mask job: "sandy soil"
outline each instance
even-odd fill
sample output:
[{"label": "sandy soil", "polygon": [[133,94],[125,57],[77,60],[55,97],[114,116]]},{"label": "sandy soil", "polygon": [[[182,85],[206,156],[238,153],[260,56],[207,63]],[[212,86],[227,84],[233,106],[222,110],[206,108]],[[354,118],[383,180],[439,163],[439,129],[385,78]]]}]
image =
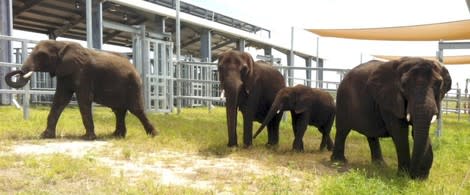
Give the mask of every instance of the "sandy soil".
[{"label": "sandy soil", "polygon": [[[101,155],[93,155],[97,162],[105,166],[111,167],[115,176],[125,177],[131,183],[143,178],[148,177],[156,180],[159,184],[168,185],[176,185],[209,190],[214,190],[218,186],[224,186],[222,191],[231,191],[228,186],[235,186],[239,183],[253,180],[253,177],[262,178],[274,174],[284,176],[293,182],[300,180],[301,173],[290,170],[284,167],[268,167],[252,159],[232,156],[227,156],[222,158],[202,156],[198,154],[185,153],[174,151],[163,150],[152,153],[147,153],[137,154],[138,158],[120,159],[115,156],[122,156],[123,152],[113,146],[110,142],[100,141],[62,141],[58,142],[51,142],[44,144],[22,144],[14,145],[7,153],[19,155],[39,155],[59,153],[69,155],[75,158],[81,158],[88,154],[97,152]],[[109,152],[110,148],[113,152]],[[98,152],[105,150],[106,152]]]}]

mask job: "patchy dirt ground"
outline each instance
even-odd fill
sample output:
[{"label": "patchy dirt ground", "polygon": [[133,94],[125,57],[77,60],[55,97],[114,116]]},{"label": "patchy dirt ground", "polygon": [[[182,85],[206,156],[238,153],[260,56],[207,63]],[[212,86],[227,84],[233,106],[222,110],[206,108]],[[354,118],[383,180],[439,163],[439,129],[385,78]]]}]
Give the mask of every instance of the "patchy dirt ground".
[{"label": "patchy dirt ground", "polygon": [[218,191],[222,185],[222,191],[228,192],[232,190],[227,186],[236,186],[240,183],[255,179],[252,177],[261,178],[274,174],[280,175],[294,183],[302,179],[302,173],[299,171],[295,171],[282,167],[270,167],[262,164],[255,160],[236,156],[214,157],[209,157],[196,154],[165,150],[157,151],[159,152],[137,154],[135,158],[125,158],[121,149],[113,147],[112,143],[101,141],[59,141],[39,144],[26,143],[14,145],[8,150],[3,151],[3,155],[9,154],[22,155],[41,155],[58,153],[72,156],[74,158],[81,158],[92,153],[97,153],[93,157],[102,165],[110,167],[112,169],[115,176],[126,178],[130,183],[134,183],[140,179],[145,178],[151,178],[160,184],[165,185],[176,185],[207,190],[214,190],[219,186]]}]

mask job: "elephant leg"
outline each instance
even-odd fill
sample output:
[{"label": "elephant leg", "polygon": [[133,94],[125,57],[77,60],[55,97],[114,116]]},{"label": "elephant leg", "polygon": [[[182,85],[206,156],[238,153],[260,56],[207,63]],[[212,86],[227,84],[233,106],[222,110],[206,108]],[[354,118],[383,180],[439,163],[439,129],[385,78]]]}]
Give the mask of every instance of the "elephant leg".
[{"label": "elephant leg", "polygon": [[379,138],[375,137],[367,137],[367,138],[371,153],[372,162],[378,164],[384,164],[384,160],[382,155],[380,143]]},{"label": "elephant leg", "polygon": [[421,166],[418,167],[418,171],[417,175],[419,175],[419,177],[417,178],[424,179],[428,178],[430,169],[431,169],[433,160],[433,153],[432,146],[430,143],[430,139],[428,139],[429,145],[428,143],[428,147],[425,153],[421,162]]},{"label": "elephant leg", "polygon": [[297,132],[297,128],[295,128],[297,124],[297,117],[294,111],[291,111],[291,118],[292,122],[290,123],[292,123],[292,127],[294,136],[295,136]]},{"label": "elephant leg", "polygon": [[398,122],[392,123],[388,122],[387,127],[389,132],[391,136],[394,143],[397,154],[398,162],[398,169],[399,171],[408,172],[410,165],[411,158],[410,155],[410,150],[408,136],[409,131],[408,130],[408,126],[406,123],[397,121]]},{"label": "elephant leg", "polygon": [[295,130],[295,138],[293,144],[293,150],[298,151],[304,151],[303,138],[304,135],[308,125],[308,115],[304,114],[298,114],[300,115],[295,115],[295,117],[291,120],[295,120],[295,126],[293,127]]},{"label": "elephant leg", "polygon": [[158,131],[156,131],[154,127],[149,121],[145,113],[142,109],[139,109],[135,110],[130,110],[130,112],[136,116],[142,124],[143,125],[145,130],[147,134],[148,135],[153,136],[151,137],[158,135]]},{"label": "elephant leg", "polygon": [[334,146],[332,139],[331,139],[329,131],[327,132],[324,131],[326,130],[319,130],[322,134],[322,139],[319,150],[324,152],[325,148],[329,151],[332,151]]},{"label": "elephant leg", "polygon": [[47,119],[47,126],[45,131],[41,134],[41,138],[55,138],[56,128],[57,123],[60,116],[62,112],[66,106],[70,101],[73,95],[73,92],[65,90],[63,86],[63,85],[58,82],[52,105]]},{"label": "elephant leg", "polygon": [[86,134],[82,136],[83,139],[88,140],[92,140],[96,139],[96,134],[95,136],[94,128],[92,112],[92,102],[91,97],[83,93],[80,95],[78,95],[78,103],[80,112],[82,119],[83,124],[86,130]]},{"label": "elephant leg", "polygon": [[[330,151],[333,149],[334,145],[332,140],[330,136],[330,134],[333,123],[334,120],[330,120],[327,124],[319,128],[319,130],[322,134],[322,140],[320,146],[320,151],[324,150],[325,146],[329,152]],[[332,118],[334,118],[333,116]]]},{"label": "elephant leg", "polygon": [[244,113],[243,114],[243,123],[244,127],[243,136],[244,147],[250,147],[252,144],[252,128],[253,124],[254,114],[249,111]]},{"label": "elephant leg", "polygon": [[351,129],[346,127],[340,127],[342,126],[337,124],[337,129],[335,139],[335,146],[334,146],[331,158],[332,161],[347,162],[347,161],[344,154],[345,144],[346,139]]},{"label": "elephant leg", "polygon": [[266,145],[270,146],[274,146],[278,145],[279,141],[279,124],[282,118],[282,111],[281,113],[274,116],[272,120],[269,122],[268,127],[268,141]]},{"label": "elephant leg", "polygon": [[113,134],[116,137],[124,138],[126,135],[127,130],[125,124],[125,118],[127,110],[128,109],[113,109],[114,114],[115,112],[116,122],[116,128]]}]

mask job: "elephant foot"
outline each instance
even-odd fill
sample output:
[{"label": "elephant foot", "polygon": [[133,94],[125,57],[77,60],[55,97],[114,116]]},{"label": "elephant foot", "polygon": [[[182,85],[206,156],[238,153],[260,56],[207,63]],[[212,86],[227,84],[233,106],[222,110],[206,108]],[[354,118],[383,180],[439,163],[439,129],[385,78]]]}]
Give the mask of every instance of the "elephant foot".
[{"label": "elephant foot", "polygon": [[294,151],[297,152],[304,152],[304,148],[303,145],[299,146],[294,145],[293,148]]},{"label": "elephant foot", "polygon": [[273,144],[268,143],[264,145],[266,146],[265,147],[269,149],[276,149],[280,146],[277,144]]},{"label": "elephant foot", "polygon": [[232,148],[238,147],[238,144],[236,143],[229,143],[228,142],[227,147]]},{"label": "elephant foot", "polygon": [[302,140],[301,139],[298,139],[294,140],[294,141],[292,145],[293,150],[297,152],[303,152],[304,150],[304,145]]},{"label": "elephant foot", "polygon": [[334,147],[334,145],[333,144],[329,145],[331,144],[327,145],[327,149],[328,151],[332,151]]},{"label": "elephant foot", "polygon": [[87,133],[81,137],[83,140],[91,140],[89,141],[93,140],[96,140],[97,137],[96,136],[93,132],[93,134],[91,133]]},{"label": "elephant foot", "polygon": [[160,134],[159,133],[159,132],[155,130],[151,130],[153,131],[147,132],[147,135],[151,136],[149,137],[154,137]]},{"label": "elephant foot", "polygon": [[56,138],[55,132],[53,131],[46,130],[42,133],[41,133],[40,137],[43,139],[52,139]]},{"label": "elephant foot", "polygon": [[320,146],[319,150],[322,152],[327,151],[332,151],[333,149],[333,147],[331,146]]},{"label": "elephant foot", "polygon": [[331,157],[331,161],[334,163],[345,163],[343,164],[347,163],[347,160],[344,155],[332,155]]},{"label": "elephant foot", "polygon": [[332,151],[334,146],[334,145],[331,140],[330,138],[323,138],[323,139],[320,145],[320,151],[324,151],[325,149],[325,147],[328,151]]},{"label": "elephant foot", "polygon": [[246,149],[251,149],[252,147],[252,145],[244,145],[243,148]]},{"label": "elephant foot", "polygon": [[120,130],[115,130],[113,134],[114,137],[119,138],[125,138],[126,135],[124,131]]},{"label": "elephant foot", "polygon": [[410,171],[409,176],[410,174],[411,179],[418,180],[425,180],[427,179],[429,175],[429,171],[425,171],[421,170],[419,171]]},{"label": "elephant foot", "polygon": [[386,166],[386,164],[384,160],[382,159],[373,159],[372,162],[373,164],[378,166],[382,167]]}]

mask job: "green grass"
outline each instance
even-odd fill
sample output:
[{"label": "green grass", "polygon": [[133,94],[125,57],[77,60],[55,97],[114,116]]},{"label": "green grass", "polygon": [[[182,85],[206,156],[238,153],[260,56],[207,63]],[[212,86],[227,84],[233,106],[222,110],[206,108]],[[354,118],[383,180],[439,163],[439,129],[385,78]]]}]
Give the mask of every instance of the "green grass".
[{"label": "green grass", "polygon": [[[196,177],[218,180],[237,180],[236,184],[229,186],[234,194],[256,193],[261,194],[450,194],[470,194],[470,127],[469,116],[464,114],[459,122],[455,114],[444,115],[444,128],[443,136],[439,138],[433,136],[434,160],[429,179],[424,181],[414,181],[405,176],[398,176],[396,170],[396,155],[391,139],[381,139],[386,166],[378,166],[370,164],[370,154],[366,138],[358,133],[352,132],[347,139],[346,153],[349,163],[341,167],[333,165],[329,162],[330,152],[318,150],[320,142],[320,134],[314,127],[309,127],[304,138],[305,152],[299,153],[291,151],[293,136],[289,118],[281,124],[280,145],[275,148],[266,148],[267,136],[265,131],[254,141],[253,147],[246,149],[242,147],[234,148],[226,148],[227,138],[224,108],[215,108],[209,113],[206,108],[183,109],[181,114],[162,114],[150,113],[149,118],[161,134],[154,138],[148,137],[137,119],[129,113],[126,118],[128,133],[126,139],[115,139],[110,136],[114,130],[115,121],[113,113],[108,108],[95,107],[93,111],[96,132],[99,140],[112,143],[113,147],[91,153],[80,159],[76,159],[64,154],[36,155],[14,155],[7,153],[13,145],[21,143],[45,144],[51,141],[39,139],[39,135],[45,128],[49,107],[35,107],[31,109],[30,120],[23,120],[21,111],[9,106],[2,106],[0,110],[0,173],[0,192],[10,194],[15,193],[38,194],[172,194],[210,194],[224,191],[229,184],[218,183],[215,189],[209,190],[192,188],[188,186],[167,185],[159,184],[154,175],[148,173],[136,178],[137,182],[129,182],[129,178],[117,175],[108,167],[98,162],[98,158],[103,155],[109,155],[118,160],[135,161],[141,157],[159,151],[165,150],[196,154],[210,158],[233,158],[250,159],[273,169],[268,175],[261,175],[240,173],[233,178],[227,178],[221,173],[216,175],[201,170]],[[77,140],[85,132],[78,109],[74,106],[64,110],[57,127],[57,140]],[[242,121],[239,114],[238,127],[238,143],[242,146]],[[155,163],[160,158],[147,158],[146,163]],[[254,131],[260,125],[255,122]]]}]

